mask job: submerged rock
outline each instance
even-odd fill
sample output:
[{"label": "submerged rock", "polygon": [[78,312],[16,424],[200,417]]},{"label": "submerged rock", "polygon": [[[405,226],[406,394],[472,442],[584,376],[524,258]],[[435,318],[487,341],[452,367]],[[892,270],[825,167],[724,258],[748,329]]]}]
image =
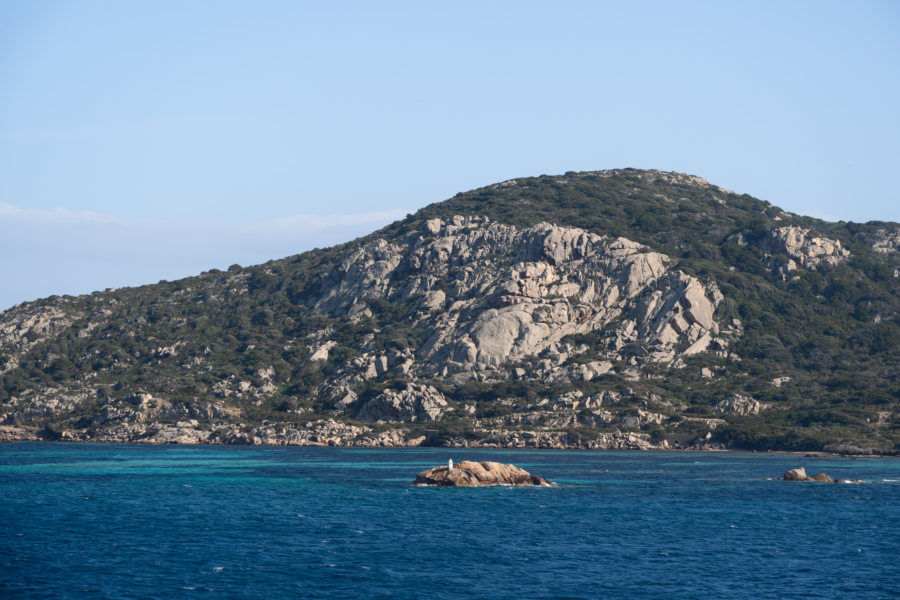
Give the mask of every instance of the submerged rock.
[{"label": "submerged rock", "polygon": [[483,462],[463,461],[455,465],[437,467],[420,472],[417,476],[414,485],[421,486],[429,485],[466,487],[498,485],[537,486],[554,486],[555,484],[541,477],[533,475],[514,465],[495,462]]}]

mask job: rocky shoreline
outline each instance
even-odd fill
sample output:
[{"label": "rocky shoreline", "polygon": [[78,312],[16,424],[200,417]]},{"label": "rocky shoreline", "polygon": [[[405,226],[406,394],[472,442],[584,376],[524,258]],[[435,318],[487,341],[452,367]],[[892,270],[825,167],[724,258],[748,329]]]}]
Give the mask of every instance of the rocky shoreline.
[{"label": "rocky shoreline", "polygon": [[[592,438],[568,431],[513,430],[503,429],[478,430],[476,438],[443,434],[438,437],[431,437],[403,427],[383,429],[326,418],[300,424],[264,422],[257,426],[223,423],[201,423],[196,420],[179,421],[174,423],[137,423],[123,424],[99,431],[47,427],[41,428],[0,425],[0,444],[27,441],[60,441],[67,442],[152,444],[290,446],[402,448],[407,447],[439,447],[469,449],[549,449],[667,451],[754,451],[758,450],[729,448],[704,436],[681,444],[671,444],[665,440],[654,444],[645,433],[617,431],[593,434]],[[897,453],[884,452],[876,449],[844,445],[832,450],[810,452],[774,450],[759,451],[804,455],[808,457],[900,457]]]},{"label": "rocky shoreline", "polygon": [[0,441],[28,439],[134,443],[652,450],[725,450],[724,446],[814,450],[851,456],[900,454],[900,409],[890,367],[897,339],[898,227],[893,224],[839,226],[786,213],[767,203],[726,191],[692,175],[626,169],[514,180],[460,194],[352,242],[252,266],[215,269],[172,282],[25,302],[0,313]]},{"label": "rocky shoreline", "polygon": [[564,431],[522,431],[498,430],[480,431],[478,439],[447,436],[435,440],[404,428],[396,428],[379,431],[364,425],[355,425],[330,419],[322,419],[299,425],[279,423],[247,427],[237,424],[208,425],[192,420],[173,423],[131,424],[97,432],[66,429],[39,429],[8,426],[0,426],[0,442],[35,441],[209,445],[310,446],[371,447],[409,447],[432,446],[459,448],[514,449],[674,450],[723,451],[724,446],[703,440],[684,446],[673,446],[664,441],[654,445],[646,434],[625,432],[598,433],[595,438],[587,438]]}]

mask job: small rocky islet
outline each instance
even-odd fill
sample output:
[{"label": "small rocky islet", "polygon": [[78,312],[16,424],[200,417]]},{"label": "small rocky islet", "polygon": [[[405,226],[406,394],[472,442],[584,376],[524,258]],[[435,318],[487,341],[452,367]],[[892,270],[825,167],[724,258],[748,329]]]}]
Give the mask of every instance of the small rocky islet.
[{"label": "small rocky islet", "polygon": [[415,486],[470,487],[500,485],[552,487],[556,484],[544,478],[534,475],[514,465],[488,461],[481,462],[469,461],[462,461],[454,465],[451,461],[448,465],[440,466],[425,470],[419,473],[413,483]]},{"label": "small rocky islet", "polygon": [[808,476],[804,467],[799,467],[787,471],[782,478],[783,481],[800,481],[813,482],[836,483],[859,483],[859,480],[849,480],[842,478],[835,479],[823,472],[812,476]]},{"label": "small rocky islet", "polygon": [[[463,461],[454,465],[451,460],[447,465],[430,468],[420,472],[412,484],[416,486],[461,487],[473,487],[498,485],[551,487],[557,484],[542,477],[536,476],[514,465],[488,461],[481,462],[471,461]],[[850,480],[842,478],[833,478],[824,472],[809,476],[804,467],[789,469],[780,480],[787,481],[798,481],[832,483],[860,483],[860,480]]]}]

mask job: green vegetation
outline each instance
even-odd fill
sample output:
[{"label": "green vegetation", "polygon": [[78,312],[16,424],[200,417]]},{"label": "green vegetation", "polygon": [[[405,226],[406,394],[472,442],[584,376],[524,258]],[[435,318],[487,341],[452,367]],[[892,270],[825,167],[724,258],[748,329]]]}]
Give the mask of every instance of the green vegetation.
[{"label": "green vegetation", "polygon": [[[770,408],[757,415],[725,418],[728,422],[714,430],[714,440],[733,447],[809,450],[850,445],[887,451],[900,450],[900,286],[898,253],[876,253],[871,246],[881,230],[899,227],[891,223],[831,223],[786,213],[763,201],[680,178],[624,169],[614,175],[591,173],[526,178],[467,192],[426,208],[369,236],[400,242],[410,232],[422,229],[425,220],[472,214],[520,227],[547,222],[638,241],[675,259],[676,267],[706,282],[715,282],[725,298],[714,317],[722,324],[739,320],[744,334],[730,349],[739,361],[708,353],[692,356],[684,368],[647,368],[648,378],[631,382],[610,374],[578,385],[512,382],[453,385],[440,379],[432,381],[453,403],[475,402],[479,419],[500,418],[538,400],[578,389],[586,394],[627,390],[632,398],[659,397],[667,402],[654,408],[671,419],[643,428],[655,441],[707,430],[681,417],[718,418],[711,406],[733,392],[747,393]],[[325,316],[312,308],[324,287],[339,280],[337,269],[358,241],[250,267],[233,266],[186,279],[78,297],[51,297],[6,312],[60,310],[73,322],[54,336],[29,333],[23,343],[38,341],[24,353],[7,344],[0,351],[0,418],[15,399],[51,388],[83,395],[61,422],[86,424],[105,402],[141,391],[190,405],[217,400],[240,407],[245,421],[297,421],[335,413],[317,394],[318,387],[359,352],[361,340],[371,338],[371,351],[415,351],[430,334],[409,326],[408,307],[380,297],[369,300],[370,317],[357,322]],[[798,269],[785,279],[773,271],[759,243],[772,227],[800,226],[839,241],[852,254],[846,263],[812,270]],[[465,419],[435,425],[426,433],[430,441],[479,435]],[[587,362],[604,338],[597,333],[570,338],[590,351],[569,358],[570,363]],[[264,399],[226,393],[244,380],[255,389],[271,383],[277,391]],[[335,343],[326,362],[306,361],[325,330]],[[59,418],[35,414],[8,422],[57,430]],[[401,387],[405,380],[375,381],[359,392],[361,402],[389,386]],[[702,368],[712,369],[715,377],[701,377]],[[787,378],[781,386],[772,385],[775,378]],[[517,399],[512,405],[497,402],[506,398]],[[631,408],[609,407],[615,414]],[[597,432],[578,430],[582,437]]]}]

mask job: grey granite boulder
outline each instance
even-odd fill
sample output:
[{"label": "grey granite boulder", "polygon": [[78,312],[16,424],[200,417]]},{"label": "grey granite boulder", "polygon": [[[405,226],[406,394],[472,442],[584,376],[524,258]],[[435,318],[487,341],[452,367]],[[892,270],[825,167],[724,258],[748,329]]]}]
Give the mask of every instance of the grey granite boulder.
[{"label": "grey granite boulder", "polygon": [[405,422],[428,421],[438,421],[449,404],[441,393],[433,387],[424,384],[408,383],[401,392],[389,388],[363,405],[357,417],[361,421]]}]

